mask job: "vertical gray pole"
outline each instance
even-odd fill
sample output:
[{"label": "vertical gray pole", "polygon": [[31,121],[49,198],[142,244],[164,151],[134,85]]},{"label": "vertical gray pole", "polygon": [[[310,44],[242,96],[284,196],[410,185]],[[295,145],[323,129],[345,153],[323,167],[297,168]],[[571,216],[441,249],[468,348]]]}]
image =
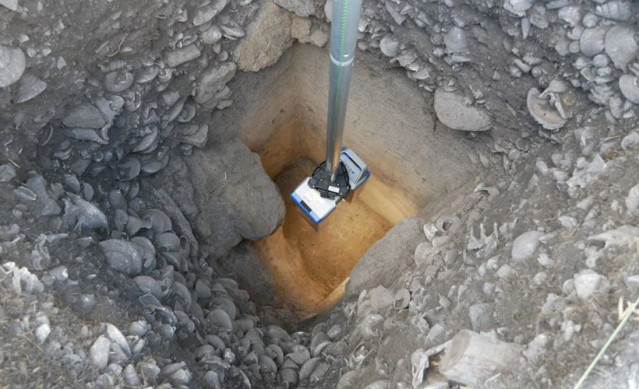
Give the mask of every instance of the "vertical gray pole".
[{"label": "vertical gray pole", "polygon": [[331,175],[331,181],[334,181],[339,162],[339,158],[345,119],[355,51],[362,0],[334,0],[333,5],[331,30],[330,65],[330,76],[328,110],[326,154],[326,169]]}]

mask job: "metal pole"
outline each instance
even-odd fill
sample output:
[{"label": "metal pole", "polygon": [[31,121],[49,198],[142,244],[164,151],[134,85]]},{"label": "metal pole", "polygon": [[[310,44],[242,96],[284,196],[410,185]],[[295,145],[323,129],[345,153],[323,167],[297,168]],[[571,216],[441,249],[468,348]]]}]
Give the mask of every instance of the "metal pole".
[{"label": "metal pole", "polygon": [[358,31],[358,26],[362,0],[333,0],[330,58],[330,76],[328,110],[326,154],[326,168],[331,177],[331,181],[334,181],[339,163],[339,159],[350,85]]}]

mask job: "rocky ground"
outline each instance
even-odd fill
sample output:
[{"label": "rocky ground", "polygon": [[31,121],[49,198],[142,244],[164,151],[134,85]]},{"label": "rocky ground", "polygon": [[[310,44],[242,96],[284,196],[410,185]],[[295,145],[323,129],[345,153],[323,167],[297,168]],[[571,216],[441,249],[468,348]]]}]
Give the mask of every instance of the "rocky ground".
[{"label": "rocky ground", "polygon": [[[0,387],[97,387],[326,388],[573,387],[620,321],[626,307],[638,294],[639,138],[635,107],[639,102],[637,24],[637,5],[629,1],[412,1],[364,1],[358,49],[370,51],[400,69],[424,91],[424,109],[438,119],[436,131],[462,131],[479,146],[469,158],[484,169],[471,188],[427,207],[415,218],[402,221],[372,247],[352,271],[343,301],[324,315],[297,323],[277,298],[263,272],[237,275],[223,261],[256,260],[243,249],[247,242],[268,236],[284,218],[284,202],[255,155],[219,122],[220,113],[234,102],[229,82],[241,71],[258,71],[275,63],[293,43],[326,45],[331,3],[310,0],[170,2],[0,0]],[[585,382],[586,387],[637,387],[639,380],[637,316],[633,315]]]}]

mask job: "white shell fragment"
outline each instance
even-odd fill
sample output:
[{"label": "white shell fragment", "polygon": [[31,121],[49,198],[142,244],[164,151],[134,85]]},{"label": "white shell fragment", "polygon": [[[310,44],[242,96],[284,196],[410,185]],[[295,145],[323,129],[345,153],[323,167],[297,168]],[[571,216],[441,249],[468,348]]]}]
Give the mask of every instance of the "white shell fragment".
[{"label": "white shell fragment", "polygon": [[639,54],[639,46],[635,38],[636,30],[632,27],[627,25],[619,24],[609,29],[605,37],[605,52],[610,58],[617,68],[624,70],[629,63]]},{"label": "white shell fragment", "polygon": [[536,88],[531,88],[527,95],[527,107],[529,112],[536,122],[542,125],[542,127],[548,130],[557,130],[561,128],[565,125],[566,121],[560,114],[555,107],[550,104],[549,100],[542,97],[540,91]]},{"label": "white shell fragment", "polygon": [[15,97],[13,101],[16,105],[30,100],[41,94],[47,87],[47,83],[35,76],[30,74],[25,74],[18,83],[18,86]]},{"label": "white shell fragment", "polygon": [[516,261],[524,260],[532,256],[536,251],[539,244],[539,239],[544,233],[537,231],[529,231],[524,233],[519,236],[514,240],[511,254],[512,258]]},{"label": "white shell fragment", "polygon": [[111,239],[98,243],[107,260],[108,265],[116,270],[127,274],[134,275],[140,273],[142,269],[142,259],[135,245],[127,241],[116,239]]},{"label": "white shell fragment", "polygon": [[635,104],[639,104],[639,86],[637,77],[631,75],[625,74],[620,77],[619,82],[619,87],[623,96],[631,102]]},{"label": "white shell fragment", "polygon": [[26,66],[26,59],[24,54],[20,48],[11,48],[0,44],[0,88],[6,87],[18,81],[24,73]]}]

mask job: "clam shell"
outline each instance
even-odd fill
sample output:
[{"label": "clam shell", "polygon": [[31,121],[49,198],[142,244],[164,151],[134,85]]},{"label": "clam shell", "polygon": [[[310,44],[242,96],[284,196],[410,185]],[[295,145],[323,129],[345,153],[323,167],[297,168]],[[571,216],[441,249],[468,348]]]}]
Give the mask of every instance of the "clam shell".
[{"label": "clam shell", "polygon": [[124,353],[129,357],[131,356],[131,350],[129,345],[125,337],[117,327],[110,323],[106,323],[106,329],[107,335],[113,342],[117,344]]},{"label": "clam shell", "polygon": [[135,152],[147,153],[151,152],[157,148],[159,131],[156,126],[152,126],[150,129],[151,132],[144,136],[132,151]]},{"label": "clam shell", "polygon": [[156,243],[160,250],[169,251],[178,251],[180,247],[180,239],[175,233],[171,232],[164,232],[155,237]]},{"label": "clam shell", "polygon": [[567,121],[561,117],[554,107],[551,106],[548,101],[540,97],[539,89],[533,88],[528,92],[527,99],[527,104],[528,110],[531,115],[542,127],[548,130],[556,130],[562,128]]},{"label": "clam shell", "polygon": [[600,53],[604,50],[605,44],[605,38],[608,28],[605,26],[597,26],[597,27],[585,29],[581,36],[579,43],[580,43],[580,48],[582,53],[588,57],[592,57]]},{"label": "clam shell", "polygon": [[162,211],[158,209],[149,209],[144,211],[143,211],[141,215],[143,219],[150,221],[152,225],[152,228],[156,234],[159,234],[168,231],[172,230],[172,223],[170,218]]},{"label": "clam shell", "polygon": [[224,310],[220,309],[214,309],[208,314],[206,318],[208,322],[217,327],[225,330],[232,331],[233,327],[232,321],[228,315]]},{"label": "clam shell", "polygon": [[120,93],[126,91],[132,85],[135,80],[135,78],[133,74],[129,72],[115,71],[107,74],[104,80],[105,88],[108,92],[115,93]]},{"label": "clam shell", "polygon": [[139,276],[134,278],[134,281],[142,293],[150,293],[159,300],[163,299],[165,295],[160,285],[156,280],[151,277],[147,276]]},{"label": "clam shell", "polygon": [[619,80],[619,87],[624,97],[630,101],[635,104],[639,104],[639,88],[638,81],[637,77],[629,75],[622,75]]},{"label": "clam shell", "polygon": [[632,5],[629,1],[613,0],[603,4],[596,6],[595,11],[596,15],[604,18],[619,21],[628,21],[632,16]]},{"label": "clam shell", "polygon": [[137,158],[131,157],[118,164],[118,176],[119,180],[124,181],[132,180],[137,177],[140,173],[141,169],[141,163]]},{"label": "clam shell", "polygon": [[137,250],[134,244],[120,239],[111,239],[100,242],[99,246],[105,256],[109,266],[121,272],[132,275],[140,273],[142,269],[142,259]]},{"label": "clam shell", "polygon": [[159,66],[158,68],[155,64],[150,66],[146,67],[138,73],[138,75],[136,79],[136,82],[140,84],[145,84],[150,82],[154,80],[158,75],[160,71]]},{"label": "clam shell", "polygon": [[155,248],[152,243],[148,238],[144,237],[135,237],[130,240],[131,243],[136,245],[138,252],[144,261],[143,266],[145,269],[154,268],[155,266],[155,256],[156,252]]},{"label": "clam shell", "polygon": [[388,34],[381,39],[380,44],[380,49],[385,56],[389,57],[394,57],[398,54],[399,46],[399,42],[392,34]]},{"label": "clam shell", "polygon": [[635,38],[636,31],[633,27],[621,24],[618,24],[609,29],[605,37],[605,51],[617,68],[624,70],[629,63],[639,54],[639,46]]}]

